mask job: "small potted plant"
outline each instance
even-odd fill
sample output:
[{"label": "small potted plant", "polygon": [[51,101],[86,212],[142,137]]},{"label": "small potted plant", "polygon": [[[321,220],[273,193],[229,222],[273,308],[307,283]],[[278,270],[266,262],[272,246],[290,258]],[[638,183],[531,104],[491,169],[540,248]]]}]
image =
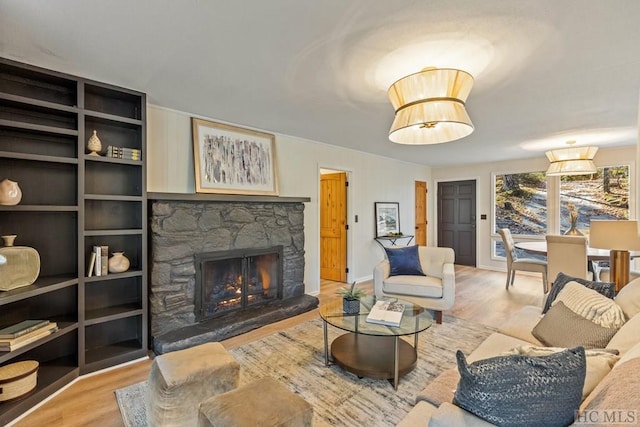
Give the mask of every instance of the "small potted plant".
[{"label": "small potted plant", "polygon": [[356,282],[354,281],[349,288],[341,288],[337,293],[343,297],[343,312],[346,314],[358,314],[360,310],[360,299],[367,294],[364,290],[355,287]]}]

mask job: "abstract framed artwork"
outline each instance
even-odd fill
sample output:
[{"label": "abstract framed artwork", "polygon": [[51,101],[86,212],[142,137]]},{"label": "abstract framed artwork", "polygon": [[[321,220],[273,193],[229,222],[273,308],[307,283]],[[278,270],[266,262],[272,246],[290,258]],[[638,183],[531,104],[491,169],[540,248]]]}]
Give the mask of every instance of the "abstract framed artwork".
[{"label": "abstract framed artwork", "polygon": [[399,217],[399,203],[395,202],[375,202],[376,237],[381,237],[400,232]]},{"label": "abstract framed artwork", "polygon": [[192,131],[194,151],[195,175],[196,192],[201,193],[277,195],[278,191],[275,146],[275,135],[206,120],[192,118]]}]

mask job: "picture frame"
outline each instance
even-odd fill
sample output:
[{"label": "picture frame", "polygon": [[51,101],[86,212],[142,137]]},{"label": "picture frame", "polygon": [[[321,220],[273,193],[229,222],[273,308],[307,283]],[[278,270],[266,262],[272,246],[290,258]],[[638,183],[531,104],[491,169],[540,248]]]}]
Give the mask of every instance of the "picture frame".
[{"label": "picture frame", "polygon": [[400,233],[399,214],[399,202],[374,202],[375,214],[376,237],[382,237]]},{"label": "picture frame", "polygon": [[192,118],[192,134],[194,154],[195,180],[196,193],[243,194],[266,195],[278,195],[277,171],[275,145],[275,135],[207,120]]}]

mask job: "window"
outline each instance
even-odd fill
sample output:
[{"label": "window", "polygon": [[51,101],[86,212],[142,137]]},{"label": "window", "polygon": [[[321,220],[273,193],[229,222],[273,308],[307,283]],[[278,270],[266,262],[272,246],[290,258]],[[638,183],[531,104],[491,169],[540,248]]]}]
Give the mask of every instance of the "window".
[{"label": "window", "polygon": [[573,205],[578,214],[577,229],[582,230],[588,230],[590,219],[607,219],[620,220],[629,219],[629,165],[599,168],[597,173],[593,175],[561,176],[560,193],[560,233],[566,232],[570,226],[569,211],[568,206]]},{"label": "window", "polygon": [[494,234],[501,228],[509,228],[513,235],[545,235],[547,230],[547,197],[546,176],[544,171],[538,172],[495,175],[495,223]]},{"label": "window", "polygon": [[[547,231],[547,184],[545,171],[536,172],[509,174],[496,174],[494,184],[494,233],[503,228],[508,228],[513,235],[535,235],[544,236]],[[505,249],[500,237],[493,237],[493,257],[505,258]]]}]

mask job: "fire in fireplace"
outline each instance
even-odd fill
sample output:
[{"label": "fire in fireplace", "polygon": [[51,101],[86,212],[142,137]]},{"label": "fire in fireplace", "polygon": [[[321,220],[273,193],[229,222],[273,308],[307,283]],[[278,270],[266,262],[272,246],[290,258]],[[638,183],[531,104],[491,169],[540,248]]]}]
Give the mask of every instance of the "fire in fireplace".
[{"label": "fire in fireplace", "polygon": [[282,298],[282,245],[270,248],[222,251],[195,254],[196,277],[195,292],[195,310],[196,322],[211,318],[236,310],[251,306],[267,303]]}]

